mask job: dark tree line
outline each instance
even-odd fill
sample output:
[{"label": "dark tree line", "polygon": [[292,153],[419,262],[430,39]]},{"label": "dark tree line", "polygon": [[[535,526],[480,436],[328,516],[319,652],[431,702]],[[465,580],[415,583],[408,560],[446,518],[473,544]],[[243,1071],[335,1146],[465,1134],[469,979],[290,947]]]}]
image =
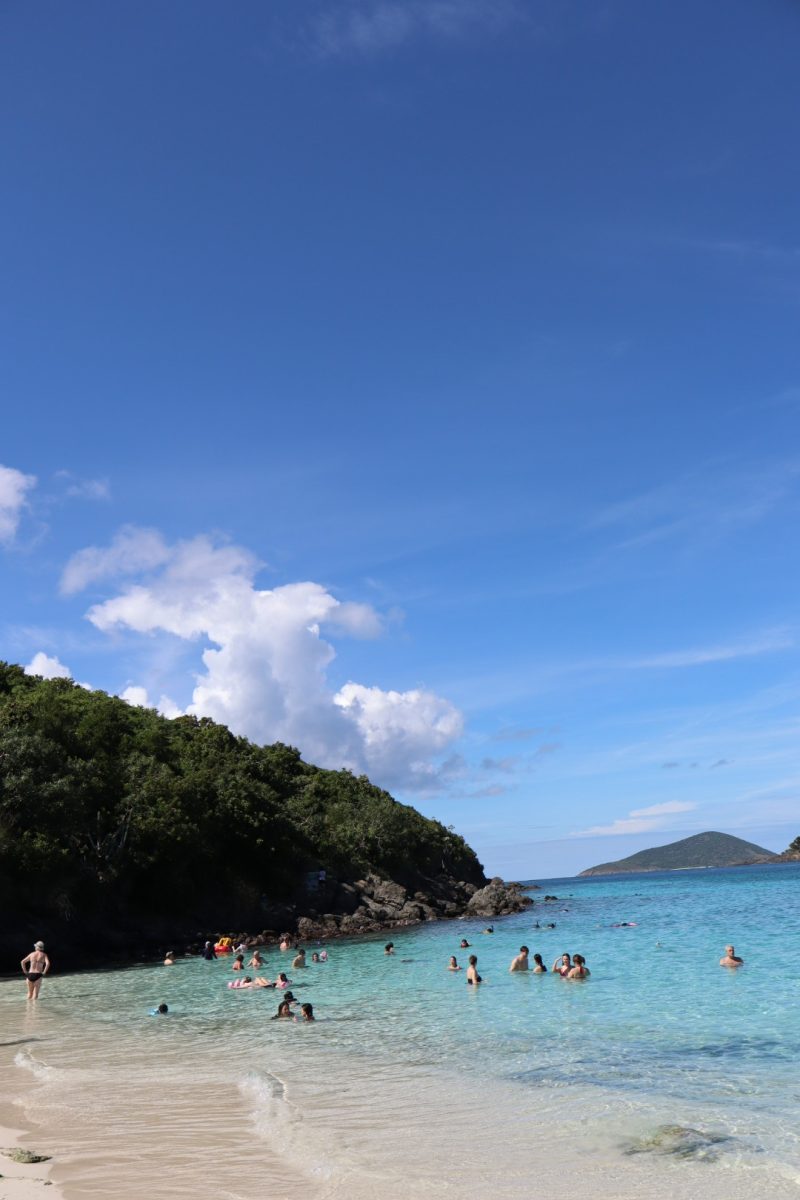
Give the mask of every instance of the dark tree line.
[{"label": "dark tree line", "polygon": [[460,836],[350,772],[324,770],[303,762],[297,749],[284,745],[257,746],[208,719],[185,717],[168,720],[153,710],[132,707],[117,698],[83,689],[69,680],[29,677],[17,666],[0,664],[0,901],[6,911],[69,918],[122,911],[173,917],[219,914],[220,910],[256,911],[265,898],[277,902],[292,896],[307,871],[321,868],[342,879],[355,879],[369,871],[395,878],[445,874],[480,883],[484,875],[475,854]]}]

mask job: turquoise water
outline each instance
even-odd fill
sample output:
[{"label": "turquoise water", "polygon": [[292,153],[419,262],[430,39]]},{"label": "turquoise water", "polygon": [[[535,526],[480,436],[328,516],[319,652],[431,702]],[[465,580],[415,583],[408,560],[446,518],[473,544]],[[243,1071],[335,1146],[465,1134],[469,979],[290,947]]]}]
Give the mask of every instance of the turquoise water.
[{"label": "turquoise water", "polygon": [[[168,1136],[169,1156],[128,1177],[122,1196],[165,1195],[195,1195],[197,1155],[210,1146],[226,1146],[226,1156],[256,1155],[277,1196],[428,1195],[455,1173],[461,1197],[492,1187],[496,1195],[523,1196],[534,1180],[559,1179],[566,1154],[579,1181],[608,1196],[639,1196],[647,1178],[650,1195],[795,1195],[800,1184],[800,1140],[797,1129],[800,973],[800,863],[774,867],[547,881],[530,911],[495,923],[494,935],[482,935],[483,921],[439,923],[358,942],[331,942],[328,961],[291,974],[296,997],[313,1002],[318,1021],[311,1027],[271,1021],[278,993],[229,991],[230,963],[195,961],[47,979],[37,1012],[20,1002],[20,982],[0,984],[0,1024],[7,1046],[7,1075],[26,1117],[70,1150],[67,1196],[100,1196],[108,1185],[108,1156],[128,1162],[132,1144]],[[552,976],[510,975],[507,966],[523,941],[549,965],[563,951],[584,953],[593,976],[583,984]],[[468,953],[477,953],[484,984],[476,990],[445,968],[451,953],[465,966]],[[661,1125],[688,1126],[702,1134],[655,1144],[650,1140]],[[231,1197],[253,1194],[227,1174],[203,1194]],[[745,968],[731,972],[716,965],[728,941],[745,958]],[[291,956],[268,950],[266,974],[286,969]],[[148,1009],[163,1000],[171,1006],[168,1018],[150,1018]],[[405,1133],[414,1154],[398,1153],[397,1138]],[[556,922],[555,930],[533,929],[535,920]],[[389,935],[396,955],[382,953]]]}]

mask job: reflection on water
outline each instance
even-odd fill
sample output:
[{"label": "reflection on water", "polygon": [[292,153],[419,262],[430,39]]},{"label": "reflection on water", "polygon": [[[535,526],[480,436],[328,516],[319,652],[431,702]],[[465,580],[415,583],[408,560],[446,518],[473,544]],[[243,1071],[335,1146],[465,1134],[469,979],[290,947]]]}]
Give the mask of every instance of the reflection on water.
[{"label": "reflection on water", "polygon": [[[230,963],[183,960],[177,964],[49,978],[39,1006],[25,1005],[18,980],[0,983],[2,1090],[19,1096],[22,1115],[41,1126],[71,1200],[108,1196],[111,1177],[122,1200],[198,1196],[251,1197],[256,1185],[273,1197],[363,1200],[427,1197],[458,1189],[459,1200],[471,1200],[491,1188],[494,1197],[527,1197],[532,1186],[563,1186],[566,1161],[571,1182],[608,1198],[797,1196],[800,1156],[795,1115],[798,1042],[795,979],[770,970],[778,949],[797,944],[799,867],[558,882],[545,889],[570,899],[495,924],[494,936],[481,935],[481,922],[459,922],[393,934],[398,954],[385,957],[381,938],[331,945],[329,961],[292,973],[295,996],[312,1001],[319,1020],[311,1026],[271,1021],[279,997],[274,991],[230,991]],[[585,954],[594,975],[583,985],[552,976],[508,975],[508,963],[523,941],[550,963],[564,950]],[[462,974],[447,972],[448,957],[477,953],[484,986],[468,990]],[[727,941],[734,941],[748,962],[744,970],[730,973],[715,965]],[[266,970],[273,978],[291,956],[269,950]],[[539,910],[558,922],[555,930],[533,929]],[[162,1000],[170,1005],[166,1018],[147,1015]],[[762,922],[763,911],[782,914],[772,927]],[[463,935],[474,944],[465,952],[458,948]]]}]

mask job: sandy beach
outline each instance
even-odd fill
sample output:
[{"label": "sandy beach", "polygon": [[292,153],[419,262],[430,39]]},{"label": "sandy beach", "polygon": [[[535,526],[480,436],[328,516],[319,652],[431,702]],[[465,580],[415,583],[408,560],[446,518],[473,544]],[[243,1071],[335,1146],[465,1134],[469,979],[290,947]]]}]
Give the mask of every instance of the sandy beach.
[{"label": "sandy beach", "polygon": [[[50,1173],[54,1163],[51,1158],[48,1162],[27,1164],[15,1162],[9,1153],[16,1149],[32,1150],[35,1154],[46,1154],[47,1150],[38,1145],[33,1146],[29,1144],[30,1138],[20,1130],[4,1124],[0,1126],[0,1200],[31,1200],[44,1194],[51,1200],[64,1200],[63,1193],[50,1179]],[[44,1186],[48,1188],[47,1192],[43,1193]]]}]

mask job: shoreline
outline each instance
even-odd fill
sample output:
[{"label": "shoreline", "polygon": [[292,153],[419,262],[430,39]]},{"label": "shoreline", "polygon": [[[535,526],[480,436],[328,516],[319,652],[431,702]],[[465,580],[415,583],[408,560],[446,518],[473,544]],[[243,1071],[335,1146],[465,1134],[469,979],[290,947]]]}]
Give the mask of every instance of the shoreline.
[{"label": "shoreline", "polygon": [[[33,1135],[15,1125],[10,1125],[2,1121],[0,1125],[0,1194],[0,1200],[31,1200],[42,1195],[42,1188],[47,1185],[51,1190],[46,1194],[49,1200],[66,1200],[63,1190],[50,1178],[55,1162],[54,1157],[45,1162],[28,1164],[16,1162],[8,1156],[7,1151],[19,1149],[30,1150],[29,1146],[25,1144]],[[32,1153],[39,1153],[42,1148],[38,1147]]]}]

